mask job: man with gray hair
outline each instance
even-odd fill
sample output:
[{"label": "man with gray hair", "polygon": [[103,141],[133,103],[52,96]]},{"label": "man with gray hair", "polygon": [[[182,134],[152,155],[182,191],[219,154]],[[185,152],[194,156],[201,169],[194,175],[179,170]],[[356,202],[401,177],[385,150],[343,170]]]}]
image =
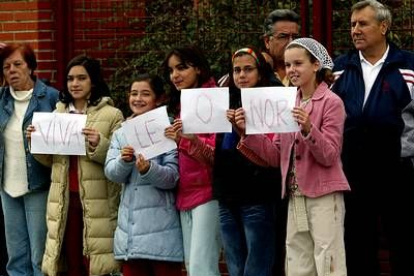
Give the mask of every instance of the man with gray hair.
[{"label": "man with gray hair", "polygon": [[286,75],[284,61],[284,51],[287,44],[299,36],[299,15],[293,11],[288,9],[276,9],[268,14],[264,22],[264,33],[263,37],[266,51],[273,59],[275,75],[280,79],[285,86],[289,86],[289,81]]},{"label": "man with gray hair", "polygon": [[[264,53],[265,58],[272,67],[276,78],[271,79],[271,84],[275,86],[283,85],[285,86],[289,86],[289,80],[286,75],[284,61],[284,51],[287,44],[299,36],[299,15],[293,11],[288,9],[276,9],[269,13],[265,19],[263,28],[264,30],[263,38],[266,50]],[[220,87],[224,87],[228,86],[229,76],[227,73],[219,79],[217,83]],[[270,55],[272,62],[269,62],[266,54]]]},{"label": "man with gray hair", "polygon": [[413,232],[409,226],[411,216],[414,178],[413,167],[408,158],[401,158],[401,137],[404,127],[402,111],[411,101],[413,96],[414,64],[414,54],[403,51],[387,39],[392,21],[391,11],[378,1],[368,0],[356,3],[351,10],[351,35],[355,48],[348,53],[336,59],[333,71],[335,79],[332,90],[338,94],[344,102],[347,114],[345,125],[342,158],[345,173],[351,186],[351,192],[345,196],[346,215],[345,220],[345,238],[348,276],[380,276],[380,269],[378,257],[380,232],[382,231],[390,251],[391,276],[412,275],[413,245]]}]

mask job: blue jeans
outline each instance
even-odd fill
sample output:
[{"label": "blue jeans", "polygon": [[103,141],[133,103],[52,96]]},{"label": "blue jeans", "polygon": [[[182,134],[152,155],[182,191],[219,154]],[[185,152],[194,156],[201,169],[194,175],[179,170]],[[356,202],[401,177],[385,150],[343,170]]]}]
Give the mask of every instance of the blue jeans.
[{"label": "blue jeans", "polygon": [[274,237],[275,205],[271,204],[243,205],[228,205],[220,202],[219,208],[222,239],[227,266],[230,276],[271,276],[274,259],[275,245]]},{"label": "blue jeans", "polygon": [[6,245],[5,238],[4,221],[3,217],[3,213],[1,205],[1,196],[0,198],[0,274],[1,276],[6,275],[6,266],[8,258],[5,243]]},{"label": "blue jeans", "polygon": [[183,211],[180,212],[183,238],[185,261],[186,268],[189,276],[220,276],[219,267],[219,261],[221,246],[218,213],[218,203],[215,199],[189,210]]},{"label": "blue jeans", "polygon": [[4,216],[6,240],[6,244],[9,257],[7,268],[9,275],[18,276],[42,276],[41,267],[45,244],[47,230],[46,223],[46,207],[48,191],[41,191],[29,193],[23,196],[15,198],[10,197],[5,191],[0,192]]}]

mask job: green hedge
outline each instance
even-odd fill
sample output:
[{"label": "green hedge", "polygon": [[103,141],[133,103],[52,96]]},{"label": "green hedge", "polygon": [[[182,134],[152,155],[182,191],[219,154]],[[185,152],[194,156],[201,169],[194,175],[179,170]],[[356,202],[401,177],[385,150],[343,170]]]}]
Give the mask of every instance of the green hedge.
[{"label": "green hedge", "polygon": [[[153,0],[145,2],[145,16],[130,21],[131,28],[137,27],[144,29],[141,36],[135,37],[125,51],[129,54],[125,58],[114,60],[112,66],[117,69],[110,79],[110,85],[112,96],[122,110],[126,110],[125,95],[131,81],[137,73],[145,72],[161,74],[160,65],[166,53],[173,47],[193,43],[203,49],[209,60],[214,75],[217,79],[228,70],[231,53],[240,47],[248,45],[262,46],[263,21],[267,14],[275,8],[290,8],[299,12],[299,0],[293,1],[251,1],[241,0],[237,1],[221,0],[200,0],[196,1],[188,0]],[[197,2],[197,8],[193,5]]]}]

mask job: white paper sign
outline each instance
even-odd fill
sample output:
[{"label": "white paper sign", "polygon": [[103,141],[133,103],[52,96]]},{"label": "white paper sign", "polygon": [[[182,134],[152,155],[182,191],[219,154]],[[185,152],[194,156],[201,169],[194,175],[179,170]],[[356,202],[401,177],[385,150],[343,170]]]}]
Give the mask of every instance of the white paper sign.
[{"label": "white paper sign", "polygon": [[241,93],[242,105],[245,112],[246,124],[246,134],[271,133],[278,133],[295,132],[299,130],[298,123],[293,119],[292,110],[295,105],[295,101],[297,92],[297,87],[258,87],[256,88],[247,88],[241,89]]},{"label": "white paper sign", "polygon": [[86,155],[85,140],[85,136],[81,133],[86,124],[87,115],[61,113],[39,112],[35,112],[33,115],[32,124],[35,128],[35,130],[31,135],[31,153],[36,154],[47,154],[70,155]]},{"label": "white paper sign", "polygon": [[232,132],[232,124],[227,120],[226,113],[227,109],[229,109],[229,91],[227,87],[217,87],[213,88],[181,89],[181,117],[183,125],[183,133],[211,133]]},{"label": "white paper sign", "polygon": [[128,143],[130,145],[134,148],[136,154],[142,154],[147,160],[161,154],[169,151],[177,147],[175,141],[165,137],[164,133],[166,127],[170,126],[170,122],[167,114],[166,105],[147,112],[132,119],[125,121],[122,127]]}]

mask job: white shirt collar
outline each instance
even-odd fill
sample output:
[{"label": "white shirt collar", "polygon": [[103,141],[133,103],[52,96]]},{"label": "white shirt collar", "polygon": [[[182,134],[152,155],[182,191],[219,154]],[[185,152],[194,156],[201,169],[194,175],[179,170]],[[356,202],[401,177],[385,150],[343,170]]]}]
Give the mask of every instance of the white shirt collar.
[{"label": "white shirt collar", "polygon": [[86,114],[86,105],[85,108],[81,111],[83,112],[79,113],[79,111],[77,111],[73,103],[71,102],[70,101],[68,108],[69,109],[69,113],[81,114]]},{"label": "white shirt collar", "polygon": [[29,90],[25,91],[18,91],[18,93],[12,88],[14,87],[9,86],[9,90],[12,97],[17,101],[28,101],[32,96],[34,88],[33,90],[33,88]]},{"label": "white shirt collar", "polygon": [[363,63],[361,62],[367,63],[372,66],[374,66],[384,63],[388,55],[389,51],[389,45],[387,45],[387,48],[383,55],[375,64],[371,64],[363,55],[361,51],[359,51],[359,56],[361,63]]}]

